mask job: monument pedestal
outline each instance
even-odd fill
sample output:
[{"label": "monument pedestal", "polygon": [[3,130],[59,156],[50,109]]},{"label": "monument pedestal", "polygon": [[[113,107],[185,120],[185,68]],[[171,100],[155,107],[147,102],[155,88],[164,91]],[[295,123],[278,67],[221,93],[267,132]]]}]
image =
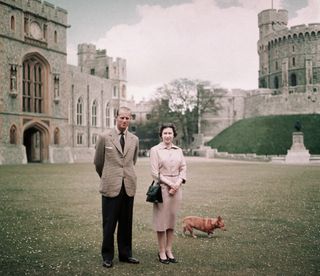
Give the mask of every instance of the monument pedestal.
[{"label": "monument pedestal", "polygon": [[288,151],[284,161],[287,163],[294,164],[309,163],[310,161],[310,155],[309,150],[306,149],[304,145],[304,137],[302,132],[293,132],[292,138],[293,142],[291,147]]}]

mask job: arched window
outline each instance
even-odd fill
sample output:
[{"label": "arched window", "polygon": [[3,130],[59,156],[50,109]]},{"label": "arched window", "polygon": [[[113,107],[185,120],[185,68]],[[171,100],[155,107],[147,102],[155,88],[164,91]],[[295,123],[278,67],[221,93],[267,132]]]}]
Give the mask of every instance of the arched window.
[{"label": "arched window", "polygon": [[60,141],[60,132],[59,128],[55,128],[54,133],[54,143],[55,145],[59,145]]},{"label": "arched window", "polygon": [[15,31],[15,17],[13,16],[11,16],[10,27],[12,31]]},{"label": "arched window", "polygon": [[274,78],[274,88],[278,89],[279,87],[279,80],[277,76]]},{"label": "arched window", "polygon": [[57,31],[54,31],[54,43],[57,43],[58,40],[57,35]]},{"label": "arched window", "polygon": [[292,59],[292,66],[295,66],[296,65],[296,61],[294,56]]},{"label": "arched window", "polygon": [[17,129],[15,125],[12,125],[10,129],[10,144],[17,144]]},{"label": "arched window", "polygon": [[23,62],[23,103],[23,112],[43,113],[44,111],[44,67],[42,63],[37,59],[32,57],[32,58],[28,59]]},{"label": "arched window", "polygon": [[95,99],[92,105],[92,121],[91,119],[92,126],[97,126],[97,102]]},{"label": "arched window", "polygon": [[296,86],[297,84],[297,79],[296,74],[291,74],[290,79],[290,85],[292,86]]},{"label": "arched window", "polygon": [[106,122],[106,127],[109,128],[111,127],[111,120],[110,116],[111,112],[110,114],[110,108],[108,103],[106,106],[105,114],[106,118],[105,116]]},{"label": "arched window", "polygon": [[121,94],[122,98],[126,98],[126,86],[124,85],[122,85],[122,96]]},{"label": "arched window", "polygon": [[98,135],[96,134],[92,134],[92,144],[95,145],[97,141]]},{"label": "arched window", "polygon": [[116,98],[118,97],[117,88],[115,85],[113,88],[113,97]]},{"label": "arched window", "polygon": [[77,120],[77,125],[82,125],[83,123],[83,101],[81,97],[80,97],[77,102],[77,112],[76,110],[77,114],[76,112]]},{"label": "arched window", "polygon": [[119,110],[115,108],[113,111],[114,125],[116,125],[116,120],[118,111]]}]

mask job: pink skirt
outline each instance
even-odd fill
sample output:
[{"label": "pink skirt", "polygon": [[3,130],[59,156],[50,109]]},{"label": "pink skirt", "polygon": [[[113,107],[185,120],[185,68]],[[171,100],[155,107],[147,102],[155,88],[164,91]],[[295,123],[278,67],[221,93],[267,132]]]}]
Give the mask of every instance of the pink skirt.
[{"label": "pink skirt", "polygon": [[175,228],[177,214],[179,210],[182,197],[182,188],[180,187],[178,191],[174,195],[170,195],[168,186],[164,184],[161,184],[162,198],[163,196],[163,203],[157,203],[153,204],[153,226],[155,231],[160,232]]}]

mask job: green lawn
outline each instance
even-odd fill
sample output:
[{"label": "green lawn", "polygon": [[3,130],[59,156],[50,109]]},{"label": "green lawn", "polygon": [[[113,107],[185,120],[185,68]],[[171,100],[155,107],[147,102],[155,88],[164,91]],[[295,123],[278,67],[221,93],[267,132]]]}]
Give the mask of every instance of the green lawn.
[{"label": "green lawn", "polygon": [[[145,193],[151,179],[149,168],[148,159],[139,159],[137,166],[139,185],[135,199],[133,245],[134,256],[141,260],[141,264],[135,265],[119,263],[116,257],[114,267],[106,271],[101,265],[100,249],[101,237],[101,204],[98,192],[98,178],[91,164],[58,165],[38,164],[10,166],[0,166],[0,275],[106,275],[180,275],[184,272],[188,275],[320,275],[320,166],[310,166],[220,162],[188,158],[188,181],[184,188],[184,199],[177,226],[174,251],[179,264],[162,265],[157,260],[157,246],[155,236],[151,228],[152,204],[145,202]],[[208,238],[206,234],[197,232],[198,239],[181,236],[181,218],[187,215],[194,215],[214,217],[220,215],[224,218],[227,232],[216,230],[212,238]]]}]

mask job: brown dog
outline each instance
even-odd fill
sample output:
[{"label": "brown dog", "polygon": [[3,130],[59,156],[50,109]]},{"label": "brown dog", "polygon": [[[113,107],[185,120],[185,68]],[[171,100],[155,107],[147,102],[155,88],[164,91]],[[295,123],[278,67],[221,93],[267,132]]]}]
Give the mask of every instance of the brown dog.
[{"label": "brown dog", "polygon": [[183,234],[184,236],[186,231],[189,231],[191,235],[196,239],[196,235],[193,233],[193,229],[196,229],[206,233],[207,233],[209,237],[213,232],[215,229],[219,228],[224,231],[226,231],[225,227],[224,222],[221,216],[219,216],[216,218],[205,218],[193,216],[188,216],[183,219]]}]

